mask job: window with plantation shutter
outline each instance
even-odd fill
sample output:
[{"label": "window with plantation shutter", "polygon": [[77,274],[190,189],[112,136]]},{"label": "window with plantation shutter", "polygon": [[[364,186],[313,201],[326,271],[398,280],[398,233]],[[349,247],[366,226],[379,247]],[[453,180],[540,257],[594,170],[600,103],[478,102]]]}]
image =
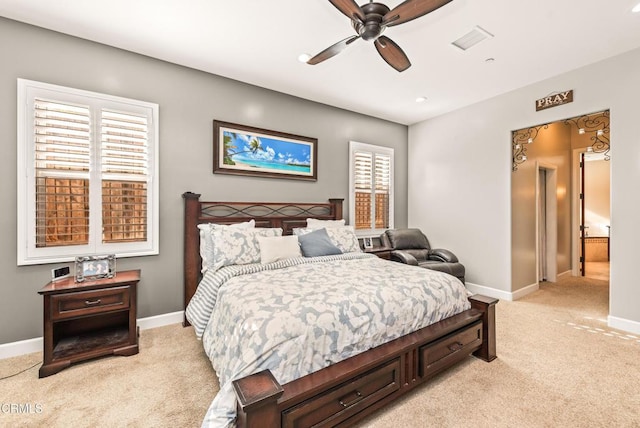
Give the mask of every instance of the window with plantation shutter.
[{"label": "window with plantation shutter", "polygon": [[19,79],[18,90],[18,264],[33,264],[73,260],[77,256],[104,254],[115,254],[119,257],[158,254],[158,206],[157,153],[158,105],[150,103]]},{"label": "window with plantation shutter", "polygon": [[354,142],[350,143],[350,187],[351,191],[350,214],[351,222],[355,227],[358,234],[364,236],[370,232],[381,233],[384,229],[393,228],[393,149],[384,147]]},{"label": "window with plantation shutter", "polygon": [[149,159],[148,154],[148,128],[147,117],[104,110],[102,111],[101,154],[102,186],[102,217],[104,242],[133,242],[146,240],[147,232],[147,183],[149,179],[148,170]]},{"label": "window with plantation shutter", "polygon": [[36,98],[34,102],[35,172],[35,243],[37,248],[70,245],[89,244],[89,213],[88,208],[89,196],[90,144],[90,116],[88,107],[44,100]]}]

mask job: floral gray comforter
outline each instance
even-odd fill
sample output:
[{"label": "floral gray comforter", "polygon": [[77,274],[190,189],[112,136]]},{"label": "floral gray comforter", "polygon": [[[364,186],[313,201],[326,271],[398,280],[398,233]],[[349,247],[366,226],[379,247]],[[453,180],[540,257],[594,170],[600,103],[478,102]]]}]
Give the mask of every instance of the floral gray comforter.
[{"label": "floral gray comforter", "polygon": [[187,317],[194,326],[220,380],[220,391],[209,408],[202,426],[213,427],[233,426],[237,404],[230,381],[269,368],[278,381],[283,384],[470,308],[468,295],[462,283],[453,276],[413,266],[389,262],[368,254],[350,253],[345,255],[290,259],[265,265],[256,264],[226,267],[214,272],[207,272],[187,310]]}]

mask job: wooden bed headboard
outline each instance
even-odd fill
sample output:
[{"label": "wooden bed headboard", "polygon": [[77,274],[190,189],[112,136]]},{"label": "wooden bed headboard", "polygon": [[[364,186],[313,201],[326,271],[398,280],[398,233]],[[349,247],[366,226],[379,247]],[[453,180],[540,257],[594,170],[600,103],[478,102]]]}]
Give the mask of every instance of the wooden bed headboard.
[{"label": "wooden bed headboard", "polygon": [[[257,227],[282,228],[284,234],[292,234],[292,228],[306,227],[306,218],[312,218],[334,220],[343,218],[343,199],[329,199],[329,203],[253,202],[204,202],[199,199],[201,195],[190,192],[186,192],[182,195],[184,200],[184,306],[185,310],[196,290],[201,277],[201,262],[198,224],[205,223],[230,224],[248,221],[254,219]],[[190,325],[185,318],[183,322],[184,327]]]}]

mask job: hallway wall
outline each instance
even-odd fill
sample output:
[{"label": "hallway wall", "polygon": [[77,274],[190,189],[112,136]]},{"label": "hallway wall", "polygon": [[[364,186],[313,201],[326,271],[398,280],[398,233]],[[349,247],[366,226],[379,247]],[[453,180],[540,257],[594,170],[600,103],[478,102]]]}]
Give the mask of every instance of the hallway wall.
[{"label": "hallway wall", "polygon": [[[411,126],[409,130],[408,225],[424,229],[434,246],[452,249],[466,266],[469,288],[506,299],[518,298],[535,272],[535,263],[528,262],[517,266],[522,272],[522,282],[514,280],[512,259],[535,260],[535,249],[523,249],[523,255],[511,252],[511,131],[536,124],[548,123],[586,113],[611,109],[611,202],[612,212],[610,326],[640,333],[640,289],[637,285],[636,254],[640,231],[636,226],[640,213],[640,194],[636,188],[640,180],[640,144],[637,126],[640,115],[640,85],[636,82],[640,70],[640,49],[638,49],[519,89]],[[574,103],[535,112],[536,99],[562,89],[574,89]]]}]

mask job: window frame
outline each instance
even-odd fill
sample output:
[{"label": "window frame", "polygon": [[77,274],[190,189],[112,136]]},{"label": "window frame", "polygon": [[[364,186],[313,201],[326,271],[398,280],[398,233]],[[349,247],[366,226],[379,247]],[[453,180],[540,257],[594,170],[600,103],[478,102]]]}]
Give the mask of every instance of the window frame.
[{"label": "window frame", "polygon": [[[394,201],[395,187],[394,172],[395,168],[394,163],[394,149],[390,147],[375,145],[353,141],[349,141],[349,213],[350,223],[355,227],[356,192],[355,185],[355,152],[366,152],[372,154],[373,163],[375,166],[375,155],[378,154],[390,157],[389,178],[389,220],[388,229],[394,229]],[[355,229],[356,236],[363,237],[378,236],[383,233],[388,228],[375,228],[375,198],[371,198],[372,228],[364,229]],[[373,174],[372,183],[372,193],[375,193],[375,174]]]},{"label": "window frame", "polygon": [[[133,257],[159,254],[159,164],[158,160],[159,146],[159,108],[158,104],[24,79],[17,79],[17,231],[17,265],[41,264],[73,261],[78,256],[114,254],[118,257]],[[36,208],[35,183],[36,177],[33,103],[36,98],[43,98],[60,102],[89,106],[91,121],[91,155],[89,177],[89,242],[85,245],[68,245],[36,248]],[[140,242],[102,243],[102,216],[101,199],[102,173],[99,168],[98,159],[101,145],[100,134],[101,113],[102,109],[123,111],[132,114],[140,114],[146,116],[148,121],[148,152],[147,211],[147,240]]]}]

